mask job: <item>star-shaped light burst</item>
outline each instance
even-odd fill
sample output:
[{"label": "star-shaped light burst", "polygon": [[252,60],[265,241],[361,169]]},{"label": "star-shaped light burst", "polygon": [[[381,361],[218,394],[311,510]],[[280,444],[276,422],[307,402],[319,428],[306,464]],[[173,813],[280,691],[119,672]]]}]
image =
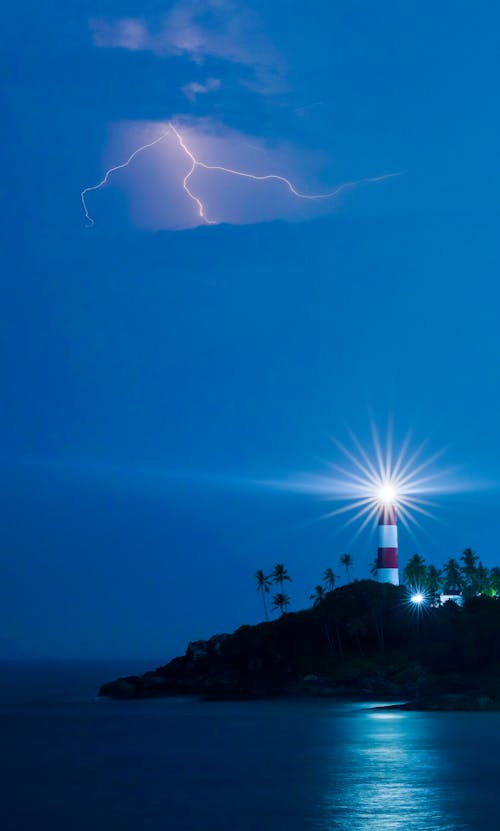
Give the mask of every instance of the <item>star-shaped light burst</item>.
[{"label": "star-shaped light burst", "polygon": [[332,472],[332,495],[346,504],[330,512],[330,516],[347,512],[352,514],[347,524],[361,520],[359,528],[360,533],[372,520],[376,522],[381,512],[394,512],[407,528],[411,520],[416,521],[416,514],[430,516],[429,507],[433,506],[428,496],[443,489],[443,472],[434,468],[435,463],[442,454],[442,450],[428,457],[424,456],[425,442],[412,452],[410,448],[410,435],[406,438],[398,449],[394,450],[392,434],[389,430],[384,447],[375,427],[372,427],[373,449],[369,453],[354,435],[351,435],[354,450],[350,450],[336,440],[335,443],[350,465],[331,464]]},{"label": "star-shaped light burst", "polygon": [[299,492],[312,493],[341,504],[325,514],[323,519],[346,514],[345,526],[357,523],[357,536],[370,522],[376,523],[381,512],[394,512],[405,527],[418,523],[419,516],[432,516],[429,509],[435,505],[432,496],[467,490],[469,486],[458,478],[456,469],[437,467],[436,463],[444,451],[426,455],[426,442],[412,450],[410,434],[395,448],[391,428],[384,443],[376,428],[372,424],[372,447],[368,449],[351,433],[352,446],[348,447],[334,439],[334,443],[344,460],[342,464],[327,462],[330,473],[321,475],[308,474],[293,478],[284,487]]}]

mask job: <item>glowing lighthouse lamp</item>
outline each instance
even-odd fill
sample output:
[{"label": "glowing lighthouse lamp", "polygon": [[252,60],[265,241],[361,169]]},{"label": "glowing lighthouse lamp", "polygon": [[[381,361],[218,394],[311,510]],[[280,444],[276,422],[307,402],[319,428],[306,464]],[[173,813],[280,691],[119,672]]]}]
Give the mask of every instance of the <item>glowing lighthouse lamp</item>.
[{"label": "glowing lighthouse lamp", "polygon": [[397,520],[396,511],[398,492],[395,484],[390,481],[384,481],[377,487],[375,496],[377,504],[378,516],[378,541],[377,564],[377,578],[379,582],[389,583],[399,586]]},{"label": "glowing lighthouse lamp", "polygon": [[[434,471],[432,465],[442,453],[436,453],[428,458],[423,458],[422,453],[425,443],[414,451],[410,449],[410,435],[405,438],[399,450],[395,454],[391,431],[389,431],[385,448],[374,425],[372,425],[374,452],[365,449],[353,434],[354,452],[336,441],[336,445],[348,461],[348,465],[330,464],[338,476],[305,476],[293,482],[293,488],[304,492],[321,494],[328,498],[347,503],[325,515],[331,517],[352,512],[345,525],[360,521],[359,534],[373,519],[378,527],[376,577],[379,582],[399,586],[398,551],[398,517],[407,529],[411,523],[417,523],[416,514],[432,517],[427,507],[433,504],[427,497],[435,493],[452,493],[468,489],[463,484],[449,476],[450,471]],[[432,601],[423,586],[414,585],[410,588],[408,599],[415,610],[424,607]]]}]

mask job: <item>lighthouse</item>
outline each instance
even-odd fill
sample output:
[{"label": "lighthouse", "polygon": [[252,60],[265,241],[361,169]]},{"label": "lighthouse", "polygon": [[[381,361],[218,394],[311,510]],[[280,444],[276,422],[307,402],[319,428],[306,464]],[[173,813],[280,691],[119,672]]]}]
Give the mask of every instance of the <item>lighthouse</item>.
[{"label": "lighthouse", "polygon": [[378,511],[378,541],[377,564],[377,581],[385,583],[390,583],[394,585],[399,585],[398,552],[397,517],[393,499],[386,499],[380,505]]}]

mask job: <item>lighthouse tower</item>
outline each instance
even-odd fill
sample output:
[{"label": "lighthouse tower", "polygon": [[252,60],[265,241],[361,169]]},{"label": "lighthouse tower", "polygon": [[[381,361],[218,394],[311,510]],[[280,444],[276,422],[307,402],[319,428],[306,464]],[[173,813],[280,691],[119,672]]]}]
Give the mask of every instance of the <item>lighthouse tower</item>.
[{"label": "lighthouse tower", "polygon": [[379,582],[390,583],[394,585],[399,585],[398,552],[397,519],[395,505],[391,502],[387,502],[379,506],[378,523],[378,543],[377,566],[377,579]]}]

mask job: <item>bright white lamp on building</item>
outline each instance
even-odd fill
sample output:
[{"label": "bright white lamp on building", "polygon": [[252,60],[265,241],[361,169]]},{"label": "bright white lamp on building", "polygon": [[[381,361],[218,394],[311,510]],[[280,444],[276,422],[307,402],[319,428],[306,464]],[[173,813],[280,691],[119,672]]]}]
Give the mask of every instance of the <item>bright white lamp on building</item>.
[{"label": "bright white lamp on building", "polygon": [[379,503],[385,506],[395,505],[398,497],[398,492],[395,484],[389,481],[390,482],[385,482],[379,485],[376,491],[376,497]]}]

